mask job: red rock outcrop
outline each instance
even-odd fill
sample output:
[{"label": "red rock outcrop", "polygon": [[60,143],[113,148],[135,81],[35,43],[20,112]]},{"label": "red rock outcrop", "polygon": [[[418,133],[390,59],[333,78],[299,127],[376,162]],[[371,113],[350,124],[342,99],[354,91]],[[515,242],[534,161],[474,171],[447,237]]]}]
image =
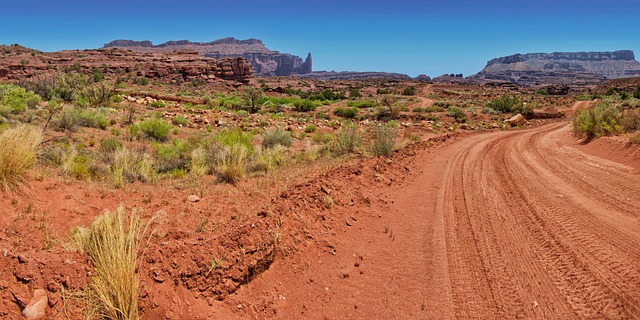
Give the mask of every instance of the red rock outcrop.
[{"label": "red rock outcrop", "polygon": [[18,46],[1,46],[3,56],[0,60],[0,78],[18,79],[27,78],[46,71],[56,71],[73,70],[89,73],[93,72],[94,68],[99,68],[108,76],[126,76],[143,77],[165,81],[179,80],[186,81],[205,81],[209,82],[222,80],[248,82],[252,75],[251,63],[242,57],[215,59],[204,57],[192,50],[184,50],[165,53],[142,53],[124,49],[114,48],[91,50],[71,50],[49,53],[31,50]]}]

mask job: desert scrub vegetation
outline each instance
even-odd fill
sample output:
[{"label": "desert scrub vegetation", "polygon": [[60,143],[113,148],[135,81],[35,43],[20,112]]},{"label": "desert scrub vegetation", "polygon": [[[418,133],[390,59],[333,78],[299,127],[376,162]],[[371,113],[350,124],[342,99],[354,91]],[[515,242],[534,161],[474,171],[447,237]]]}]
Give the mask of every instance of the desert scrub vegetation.
[{"label": "desert scrub vegetation", "polygon": [[499,113],[519,113],[523,115],[528,115],[533,112],[533,108],[527,104],[522,102],[517,97],[508,95],[504,95],[497,99],[492,100],[488,101],[485,109],[487,113],[491,112],[489,109],[493,110]]},{"label": "desert scrub vegetation", "polygon": [[622,133],[632,133],[640,130],[640,109],[632,107],[626,107],[626,103],[613,99],[606,99],[597,105],[587,108],[576,113],[573,123],[573,130],[574,134],[585,139],[587,141],[603,136],[612,135]]},{"label": "desert scrub vegetation", "polygon": [[20,185],[27,182],[26,175],[26,171],[37,163],[37,154],[38,148],[42,140],[42,134],[40,130],[30,125],[21,125],[13,128],[6,129],[0,133],[0,185],[4,191],[9,191],[13,190]]},{"label": "desert scrub vegetation", "polygon": [[349,119],[353,119],[357,116],[359,111],[358,107],[353,106],[355,107],[346,108],[342,108],[342,107],[335,108],[334,113],[335,115]]},{"label": "desert scrub vegetation", "polygon": [[151,117],[140,122],[139,125],[140,131],[148,138],[160,141],[165,141],[167,138],[172,128],[172,127],[166,120],[155,118],[157,117]]},{"label": "desert scrub vegetation", "polygon": [[362,146],[363,141],[362,134],[359,129],[357,125],[353,123],[346,123],[338,130],[335,136],[335,140],[333,142],[332,149],[336,154],[340,155],[344,154],[353,153]]},{"label": "desert scrub vegetation", "polygon": [[72,231],[67,247],[87,253],[90,258],[94,269],[94,273],[89,284],[84,293],[86,300],[86,318],[107,319],[138,319],[138,273],[136,269],[139,257],[138,253],[143,239],[148,233],[149,223],[144,223],[138,213],[134,211],[130,215],[126,213],[124,207],[120,206],[115,212],[106,211],[93,222],[90,228],[79,227]]},{"label": "desert scrub vegetation", "polygon": [[284,130],[280,128],[276,128],[274,129],[270,129],[265,132],[263,136],[262,146],[267,149],[280,145],[285,147],[289,147],[291,145],[292,141],[290,134]]},{"label": "desert scrub vegetation", "polygon": [[7,117],[11,114],[20,114],[28,108],[34,108],[42,100],[38,95],[21,87],[10,84],[0,84],[0,115]]},{"label": "desert scrub vegetation", "polygon": [[370,141],[370,150],[373,156],[384,156],[389,157],[393,153],[395,145],[395,139],[397,135],[397,130],[392,124],[381,125],[373,126]]}]

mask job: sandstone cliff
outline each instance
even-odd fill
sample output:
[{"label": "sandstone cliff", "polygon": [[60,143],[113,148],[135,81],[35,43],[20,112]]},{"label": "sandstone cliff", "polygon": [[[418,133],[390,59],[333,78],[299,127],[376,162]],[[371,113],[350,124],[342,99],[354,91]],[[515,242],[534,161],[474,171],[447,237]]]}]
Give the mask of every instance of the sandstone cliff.
[{"label": "sandstone cliff", "polygon": [[636,61],[633,51],[627,50],[610,52],[564,52],[517,54],[490,60],[484,69],[477,74],[469,77],[473,79],[506,81],[523,85],[566,84],[571,85],[599,84],[607,79],[613,79],[640,76],[640,63]]},{"label": "sandstone cliff", "polygon": [[308,74],[312,72],[312,58],[310,52],[305,60],[297,56],[268,49],[261,40],[255,39],[240,40],[230,37],[208,42],[192,42],[187,40],[171,41],[158,45],[154,45],[149,41],[117,40],[111,42],[104,45],[104,48],[115,47],[124,48],[141,52],[169,52],[177,50],[193,50],[204,56],[216,59],[242,57],[246,59],[251,63],[253,70],[253,75],[258,76],[284,76]]},{"label": "sandstone cliff", "polygon": [[1,46],[2,54],[0,61],[0,78],[19,79],[28,78],[43,72],[62,71],[71,69],[87,73],[91,73],[95,67],[102,69],[107,75],[116,76],[123,76],[127,75],[167,81],[177,80],[190,81],[196,80],[209,82],[226,80],[248,82],[252,75],[251,64],[245,59],[241,57],[218,59],[203,57],[194,51],[184,50],[168,53],[144,53],[112,47],[107,49],[89,50],[71,50],[49,53],[36,51],[19,46]]}]

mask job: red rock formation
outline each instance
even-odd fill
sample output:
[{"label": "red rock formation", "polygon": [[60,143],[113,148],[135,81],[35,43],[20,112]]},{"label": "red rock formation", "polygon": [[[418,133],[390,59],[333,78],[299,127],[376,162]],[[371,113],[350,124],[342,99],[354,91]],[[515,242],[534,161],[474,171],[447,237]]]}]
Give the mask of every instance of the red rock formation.
[{"label": "red rock formation", "polygon": [[62,71],[72,69],[88,73],[92,73],[94,68],[101,68],[105,74],[113,76],[123,76],[127,74],[137,77],[145,77],[165,81],[171,81],[180,78],[185,81],[199,80],[204,81],[213,81],[222,80],[248,82],[252,75],[251,65],[244,57],[232,58],[214,59],[201,56],[196,51],[184,50],[167,53],[142,53],[124,49],[114,48],[91,50],[74,50],[46,53],[15,46],[0,48],[5,56],[0,61],[0,78],[18,79],[25,78],[47,71]]}]

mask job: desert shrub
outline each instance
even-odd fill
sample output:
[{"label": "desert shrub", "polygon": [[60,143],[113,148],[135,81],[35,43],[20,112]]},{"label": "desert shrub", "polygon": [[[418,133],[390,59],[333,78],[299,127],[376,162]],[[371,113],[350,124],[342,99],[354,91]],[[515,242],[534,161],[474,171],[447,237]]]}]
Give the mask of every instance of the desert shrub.
[{"label": "desert shrub", "polygon": [[114,152],[123,147],[122,143],[117,139],[113,138],[104,138],[100,140],[99,149],[102,152],[109,153]]},{"label": "desert shrub", "polygon": [[349,90],[349,98],[352,99],[358,98],[362,96],[358,88],[353,88]]},{"label": "desert shrub", "polygon": [[0,113],[6,116],[9,113],[18,114],[23,112],[27,108],[34,108],[41,99],[38,95],[30,91],[25,90],[24,88],[9,84],[0,84]]},{"label": "desert shrub", "polygon": [[155,159],[154,166],[157,172],[161,173],[165,173],[177,170],[185,170],[188,168],[191,152],[194,148],[187,142],[179,139],[175,139],[170,143],[166,144],[162,144],[155,142],[151,143],[154,151]]},{"label": "desert shrub", "polygon": [[512,109],[511,112],[515,113],[519,113],[523,115],[529,115],[533,113],[534,106],[524,103],[518,103],[520,104],[516,104]]},{"label": "desert shrub", "polygon": [[53,127],[59,131],[67,130],[70,131],[75,131],[78,126],[96,128],[104,129],[108,126],[109,122],[106,116],[106,109],[84,109],[73,107],[68,107],[63,110],[59,117],[52,120]]},{"label": "desert shrub", "polygon": [[334,110],[334,114],[348,119],[352,119],[356,117],[359,111],[358,107],[344,108],[339,107]]},{"label": "desert shrub", "polygon": [[406,96],[412,96],[416,94],[415,89],[415,87],[411,86],[404,88],[402,94]]},{"label": "desert shrub", "polygon": [[507,95],[503,95],[503,96],[497,99],[491,100],[487,103],[487,107],[492,109],[501,113],[507,113],[517,111],[522,107],[522,104],[517,97]]},{"label": "desert shrub", "polygon": [[130,215],[126,215],[124,207],[120,206],[115,212],[106,211],[93,222],[90,228],[76,228],[71,233],[69,245],[70,249],[80,250],[87,253],[91,260],[94,273],[86,290],[87,306],[87,317],[102,319],[138,319],[138,276],[137,271],[138,253],[141,241],[145,234],[147,229],[143,224],[139,215],[135,212]]},{"label": "desert shrub", "polygon": [[22,125],[17,127],[4,130],[0,134],[0,187],[6,191],[12,190],[21,184],[26,183],[26,171],[36,163],[37,157],[37,151],[42,139],[42,135],[41,131],[34,127],[27,125]]},{"label": "desert shrub", "polygon": [[110,170],[114,184],[118,187],[122,187],[125,182],[142,181],[144,182],[153,180],[155,173],[151,164],[151,157],[142,150],[134,150],[124,147],[115,151],[113,163],[110,167]]},{"label": "desert shrub", "polygon": [[449,106],[447,109],[447,115],[452,117],[457,120],[462,120],[466,118],[466,115],[462,109],[456,106]]},{"label": "desert shrub", "polygon": [[397,129],[387,124],[383,126],[374,126],[372,132],[370,148],[371,152],[374,156],[390,156],[394,150],[395,144],[395,139],[397,135]]},{"label": "desert shrub", "polygon": [[248,151],[250,155],[253,151],[253,145],[251,144],[252,136],[251,134],[243,132],[239,127],[238,129],[228,130],[222,130],[215,134],[214,137],[215,141],[216,141],[223,146],[232,146],[238,144],[243,145]]},{"label": "desert shrub", "polygon": [[171,129],[171,125],[165,120],[160,119],[153,117],[143,121],[139,123],[139,128],[142,133],[148,137],[160,141],[164,141],[166,140]]},{"label": "desert shrub", "polygon": [[182,115],[177,115],[172,118],[172,122],[174,125],[178,125],[187,126],[188,124],[188,120]]},{"label": "desert shrub", "polygon": [[378,102],[374,100],[361,100],[357,101],[351,101],[346,104],[350,107],[355,107],[360,109],[365,108],[373,108],[378,106]]},{"label": "desert shrub", "polygon": [[640,85],[638,85],[634,91],[632,95],[633,95],[634,98],[639,99],[640,99]]},{"label": "desert shrub", "polygon": [[317,126],[312,124],[313,125],[308,125],[304,128],[304,132],[307,133],[313,133],[317,130]]},{"label": "desert shrub", "polygon": [[253,171],[259,171],[268,172],[286,164],[286,147],[281,145],[277,145],[272,148],[262,149],[257,151],[254,158],[253,165]]},{"label": "desert shrub", "polygon": [[312,139],[315,143],[324,144],[328,143],[332,141],[333,141],[334,137],[332,134],[328,133],[316,133],[312,135]]},{"label": "desert shrub", "polygon": [[631,137],[630,141],[633,143],[638,144],[640,144],[640,132]]},{"label": "desert shrub", "polygon": [[106,109],[99,108],[101,109],[93,109],[81,110],[78,115],[78,125],[85,127],[104,129],[108,126],[109,122],[106,116]]},{"label": "desert shrub", "polygon": [[351,123],[347,123],[340,128],[337,132],[335,136],[335,140],[334,144],[332,148],[335,153],[340,154],[354,153],[362,144],[362,136],[356,124]]},{"label": "desert shrub", "polygon": [[279,145],[286,147],[291,146],[292,140],[290,134],[280,128],[276,128],[274,129],[268,130],[263,134],[263,138],[262,145],[265,149],[272,148]]},{"label": "desert shrub", "polygon": [[446,108],[450,105],[446,102],[441,100],[434,102],[434,106],[442,108],[443,111],[445,107]]},{"label": "desert shrub", "polygon": [[602,104],[582,110],[576,113],[573,123],[573,130],[574,134],[583,137],[588,141],[598,137],[618,133],[622,131],[622,129],[617,121],[618,113],[618,109]]},{"label": "desert shrub", "polygon": [[484,114],[493,115],[497,115],[501,113],[497,111],[490,107],[485,107],[481,112]]},{"label": "desert shrub", "polygon": [[104,72],[103,72],[102,68],[96,67],[94,67],[92,71],[92,75],[94,83],[95,82],[99,82],[103,80],[105,76]]},{"label": "desert shrub", "polygon": [[640,130],[640,109],[631,109],[629,110],[625,110],[618,115],[618,121],[621,127],[624,132],[632,132]]},{"label": "desert shrub", "polygon": [[244,144],[235,144],[228,146],[223,146],[223,147],[215,165],[215,171],[221,181],[234,184],[240,181],[247,173],[248,162],[250,151]]},{"label": "desert shrub", "polygon": [[299,99],[301,100],[296,100],[294,103],[294,110],[300,112],[305,112],[312,111],[316,109],[316,105],[313,101],[306,99]]}]

